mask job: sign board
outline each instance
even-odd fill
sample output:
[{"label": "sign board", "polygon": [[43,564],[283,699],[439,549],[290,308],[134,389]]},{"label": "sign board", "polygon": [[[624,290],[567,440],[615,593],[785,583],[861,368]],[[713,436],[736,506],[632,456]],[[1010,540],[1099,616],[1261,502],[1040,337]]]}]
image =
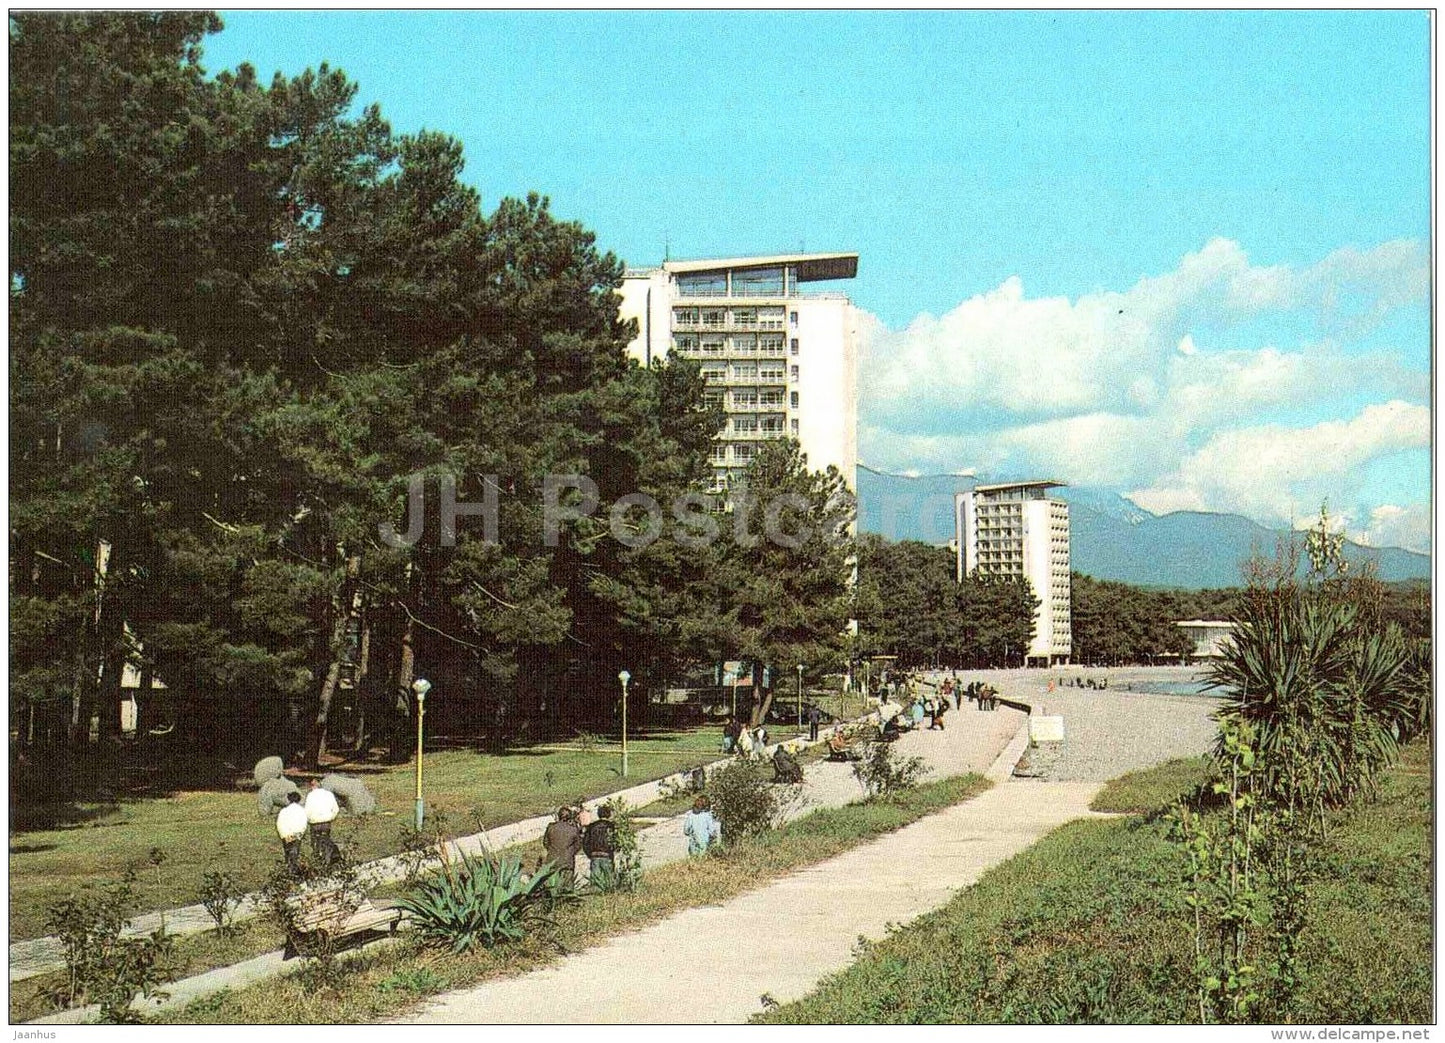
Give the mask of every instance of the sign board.
[{"label": "sign board", "polygon": [[1031,742],[1056,742],[1063,741],[1065,737],[1064,717],[1060,716],[1030,716],[1029,721],[1029,737]]}]

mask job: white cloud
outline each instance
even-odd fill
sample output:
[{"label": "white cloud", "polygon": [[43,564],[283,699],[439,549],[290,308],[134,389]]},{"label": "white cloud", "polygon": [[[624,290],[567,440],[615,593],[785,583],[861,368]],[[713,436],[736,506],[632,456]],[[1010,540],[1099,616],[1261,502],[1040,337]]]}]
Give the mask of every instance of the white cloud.
[{"label": "white cloud", "polygon": [[1163,476],[1151,486],[1127,494],[1138,505],[1157,514],[1177,510],[1202,510],[1234,512],[1277,523],[1312,514],[1333,492],[1338,503],[1341,482],[1368,461],[1393,452],[1430,445],[1430,413],[1428,407],[1395,400],[1366,407],[1352,419],[1327,421],[1306,428],[1287,428],[1275,424],[1222,431],[1200,449],[1184,458],[1174,472]]},{"label": "white cloud", "polygon": [[1238,511],[1272,524],[1288,520],[1299,504],[1355,503],[1366,465],[1389,453],[1429,444],[1428,344],[1364,345],[1359,339],[1401,309],[1412,309],[1422,328],[1429,287],[1428,254],[1420,243],[1398,240],[1369,249],[1343,248],[1308,266],[1252,266],[1240,244],[1218,237],[1182,259],[1175,270],[1141,279],[1128,289],[1069,298],[1029,298],[1017,275],[939,316],[922,315],[897,332],[864,315],[860,377],[862,459],[890,470],[954,471],[965,467],[997,475],[1053,477],[1066,482],[1136,490],[1136,502],[1149,509]]},{"label": "white cloud", "polygon": [[1350,531],[1349,536],[1358,543],[1379,547],[1398,547],[1429,554],[1431,543],[1431,516],[1428,504],[1411,504],[1407,505],[1383,504],[1371,510],[1368,521],[1364,528]]}]

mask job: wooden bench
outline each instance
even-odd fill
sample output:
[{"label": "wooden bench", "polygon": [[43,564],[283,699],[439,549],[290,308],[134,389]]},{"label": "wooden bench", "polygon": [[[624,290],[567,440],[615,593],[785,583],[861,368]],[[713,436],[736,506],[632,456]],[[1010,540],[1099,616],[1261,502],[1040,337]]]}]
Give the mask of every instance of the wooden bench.
[{"label": "wooden bench", "polygon": [[288,900],[291,916],[291,933],[287,940],[284,958],[288,959],[298,953],[297,941],[314,941],[323,947],[344,937],[377,931],[393,934],[406,915],[405,910],[386,902],[375,904],[365,897],[357,904],[354,899],[346,899],[340,890],[302,892]]}]

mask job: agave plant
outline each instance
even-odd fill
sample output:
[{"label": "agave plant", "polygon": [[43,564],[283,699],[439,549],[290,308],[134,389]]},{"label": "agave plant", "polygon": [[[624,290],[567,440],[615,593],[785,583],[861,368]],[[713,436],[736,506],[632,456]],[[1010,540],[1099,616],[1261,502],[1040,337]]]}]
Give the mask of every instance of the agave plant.
[{"label": "agave plant", "polygon": [[421,881],[397,903],[411,914],[412,921],[426,943],[450,948],[453,953],[468,952],[478,946],[490,948],[503,943],[519,941],[556,904],[558,892],[565,888],[555,867],[549,863],[530,875],[523,872],[520,858],[462,855],[445,860],[439,872]]}]

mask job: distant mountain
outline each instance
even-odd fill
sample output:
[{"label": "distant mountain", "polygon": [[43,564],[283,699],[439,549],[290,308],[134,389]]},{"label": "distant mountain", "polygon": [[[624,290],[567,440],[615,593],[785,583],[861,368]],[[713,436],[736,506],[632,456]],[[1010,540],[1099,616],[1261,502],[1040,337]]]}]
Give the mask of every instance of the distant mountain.
[{"label": "distant mountain", "polygon": [[[1277,539],[1287,531],[1271,529],[1238,515],[1178,511],[1160,517],[1143,510],[1112,490],[1086,487],[1062,487],[1054,493],[1070,503],[1072,569],[1098,578],[1140,585],[1196,589],[1235,586],[1241,582],[1240,564],[1255,552],[1273,555]],[[877,472],[860,465],[858,470],[859,528],[894,540],[911,539],[942,545],[954,537],[952,505],[954,493],[969,490],[977,483],[1009,480],[957,475],[906,477]],[[1375,560],[1382,581],[1430,578],[1429,556],[1397,548],[1373,548],[1347,542],[1344,555],[1352,562]]]}]

